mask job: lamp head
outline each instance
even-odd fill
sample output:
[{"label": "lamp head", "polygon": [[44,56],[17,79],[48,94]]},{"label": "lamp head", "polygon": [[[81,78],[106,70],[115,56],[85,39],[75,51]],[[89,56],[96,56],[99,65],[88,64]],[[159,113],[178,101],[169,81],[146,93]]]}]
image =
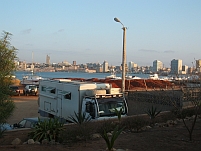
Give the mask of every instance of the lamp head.
[{"label": "lamp head", "polygon": [[120,22],[120,20],[119,19],[115,17],[114,19],[116,22]]}]

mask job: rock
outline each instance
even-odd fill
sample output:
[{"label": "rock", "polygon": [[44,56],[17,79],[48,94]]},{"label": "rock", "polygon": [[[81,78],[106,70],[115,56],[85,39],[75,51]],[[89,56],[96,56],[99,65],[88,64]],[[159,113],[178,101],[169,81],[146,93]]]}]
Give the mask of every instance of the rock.
[{"label": "rock", "polygon": [[126,134],[128,132],[123,131],[119,134]]},{"label": "rock", "polygon": [[30,139],[26,142],[29,144],[34,144],[35,143],[33,139]]},{"label": "rock", "polygon": [[23,143],[23,145],[26,144],[28,144],[27,141]]},{"label": "rock", "polygon": [[92,139],[101,138],[101,135],[97,133],[96,133],[92,135]]},{"label": "rock", "polygon": [[19,145],[21,142],[22,141],[18,138],[14,139],[11,143],[13,145]]},{"label": "rock", "polygon": [[46,139],[44,139],[43,141],[42,139],[42,144],[48,144],[50,142]]},{"label": "rock", "polygon": [[[115,147],[114,149],[113,147],[110,151],[114,151],[116,151]],[[107,151],[109,151],[109,150],[108,149],[107,147],[106,150]]]},{"label": "rock", "polygon": [[173,125],[174,121],[173,123],[173,120],[168,120],[166,123],[169,125]]},{"label": "rock", "polygon": [[182,119],[178,119],[175,121],[179,122],[182,122]]},{"label": "rock", "polygon": [[112,135],[112,133],[108,132],[107,135],[109,137],[113,136]]},{"label": "rock", "polygon": [[195,117],[195,116],[194,114],[191,118],[193,121]]},{"label": "rock", "polygon": [[166,123],[160,123],[159,122],[158,127],[168,127],[168,124]]},{"label": "rock", "polygon": [[173,123],[175,125],[177,125],[177,120],[174,120]]},{"label": "rock", "polygon": [[56,144],[55,141],[56,140],[51,140],[49,143],[49,144],[54,145]]},{"label": "rock", "polygon": [[35,141],[34,145],[35,144],[40,145],[40,142],[39,141]]}]

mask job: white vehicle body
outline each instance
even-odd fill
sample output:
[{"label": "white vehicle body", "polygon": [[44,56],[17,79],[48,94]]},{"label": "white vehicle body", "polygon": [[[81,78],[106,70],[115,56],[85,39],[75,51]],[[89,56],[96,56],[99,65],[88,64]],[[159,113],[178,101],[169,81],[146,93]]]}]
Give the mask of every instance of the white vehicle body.
[{"label": "white vehicle body", "polygon": [[41,80],[39,86],[39,112],[41,116],[50,117],[55,117],[69,121],[69,117],[75,117],[75,113],[79,113],[81,112],[91,116],[91,118],[96,120],[117,117],[115,112],[115,108],[120,111],[121,107],[123,111],[121,116],[126,116],[128,109],[126,101],[122,93],[119,92],[120,88],[112,88],[110,84],[106,83],[94,83],[84,82],[72,81],[64,79],[58,79],[56,80]]},{"label": "white vehicle body", "polygon": [[149,79],[158,80],[159,80],[158,74],[151,74],[153,75],[149,75]]}]

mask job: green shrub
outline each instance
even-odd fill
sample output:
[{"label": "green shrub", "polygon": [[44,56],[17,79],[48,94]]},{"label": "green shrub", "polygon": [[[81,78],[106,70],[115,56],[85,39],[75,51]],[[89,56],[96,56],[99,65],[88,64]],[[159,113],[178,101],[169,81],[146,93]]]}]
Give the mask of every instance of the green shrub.
[{"label": "green shrub", "polygon": [[149,115],[150,119],[155,119],[156,116],[160,114],[161,110],[157,111],[157,108],[152,106],[152,108],[147,110],[146,113]]},{"label": "green shrub", "polygon": [[185,108],[187,109],[183,109],[179,112],[181,113],[177,113],[177,118],[181,118],[182,119],[187,117],[191,117],[191,116],[195,115],[195,109],[191,108]]},{"label": "green shrub", "polygon": [[79,112],[79,113],[74,112],[75,118],[72,116],[69,117],[70,121],[72,122],[80,125],[86,122],[89,122],[91,120],[91,116],[89,115],[87,116],[85,112],[83,113]]},{"label": "green shrub", "polygon": [[133,132],[133,131],[138,132],[142,129],[141,128],[147,125],[148,125],[148,121],[143,118],[144,117],[137,116],[136,117],[132,117],[124,119],[124,121],[122,121],[122,127],[124,127],[129,130]]},{"label": "green shrub", "polygon": [[39,121],[37,125],[36,125],[31,133],[29,133],[29,136],[35,140],[39,141],[40,142],[44,139],[46,139],[50,141],[53,140],[58,141],[60,134],[64,129],[63,124],[64,123],[59,122],[59,120],[58,119],[54,119],[50,118],[49,120],[42,121],[41,122],[39,117]]},{"label": "green shrub", "polygon": [[118,125],[117,125],[112,133],[111,139],[110,137],[109,137],[105,129],[104,132],[100,134],[105,141],[108,149],[109,151],[113,149],[114,144],[116,140],[123,130],[125,128],[123,128],[119,130],[119,129]]},{"label": "green shrub", "polygon": [[3,132],[4,134],[5,130],[2,130],[0,126],[0,138],[4,137],[3,136]]},{"label": "green shrub", "polygon": [[121,120],[122,111],[123,113],[123,108],[122,108],[119,110],[118,111],[115,107],[115,112],[118,117],[119,124]]},{"label": "green shrub", "polygon": [[114,122],[109,120],[106,120],[104,121],[100,123],[99,122],[99,126],[97,126],[97,131],[96,129],[97,133],[104,133],[104,131],[109,132],[113,131],[116,126],[116,122],[115,124]]},{"label": "green shrub", "polygon": [[75,143],[79,141],[86,141],[90,139],[91,139],[92,134],[96,133],[97,128],[99,124],[100,123],[92,122],[86,122],[88,123],[84,123],[81,125],[75,124],[66,126],[65,130],[62,133],[60,142],[62,142],[65,144],[71,145],[69,144]]}]

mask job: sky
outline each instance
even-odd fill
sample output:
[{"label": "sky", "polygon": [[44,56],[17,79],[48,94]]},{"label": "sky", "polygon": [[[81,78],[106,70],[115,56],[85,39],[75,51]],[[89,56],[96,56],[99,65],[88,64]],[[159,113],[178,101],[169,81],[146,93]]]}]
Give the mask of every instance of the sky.
[{"label": "sky", "polygon": [[152,66],[154,60],[158,60],[162,61],[165,67],[170,67],[171,60],[176,59],[181,59],[184,65],[192,66],[195,65],[195,60],[201,59],[201,0],[111,0],[0,0],[0,26],[1,38],[3,35],[3,30],[12,34],[10,42],[13,46],[17,48],[17,55],[20,61],[46,63],[46,55],[50,55],[50,63],[56,63],[64,61],[71,63],[76,60],[77,64],[94,63],[102,63],[106,61],[111,65],[115,66],[120,65],[122,61],[123,43],[123,33],[122,26],[119,22],[115,22],[113,18],[117,17],[123,24],[127,28],[126,33],[126,63],[131,61],[141,66]]}]

